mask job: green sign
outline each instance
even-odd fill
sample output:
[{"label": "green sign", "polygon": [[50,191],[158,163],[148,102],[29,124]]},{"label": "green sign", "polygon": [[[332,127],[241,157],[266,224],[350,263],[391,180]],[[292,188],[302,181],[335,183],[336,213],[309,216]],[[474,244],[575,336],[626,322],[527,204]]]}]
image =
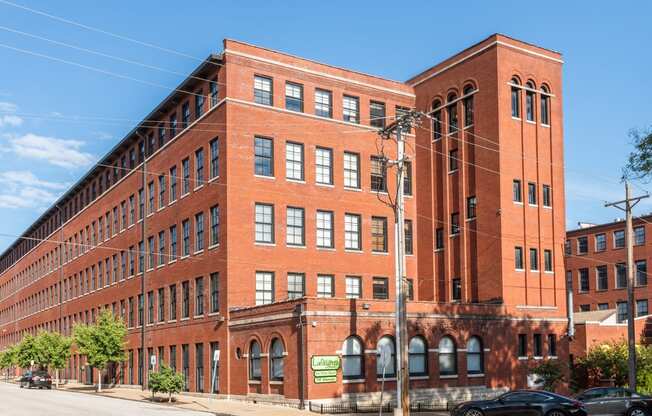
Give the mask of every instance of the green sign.
[{"label": "green sign", "polygon": [[336,377],[337,375],[337,370],[318,370],[314,371],[314,376],[315,378],[328,377]]},{"label": "green sign", "polygon": [[336,355],[332,355],[328,356],[311,356],[311,368],[313,371],[320,370],[338,370],[340,367],[340,357]]},{"label": "green sign", "polygon": [[334,376],[330,377],[321,377],[319,378],[315,377],[314,381],[316,384],[329,383],[333,383],[337,382],[337,376]]}]

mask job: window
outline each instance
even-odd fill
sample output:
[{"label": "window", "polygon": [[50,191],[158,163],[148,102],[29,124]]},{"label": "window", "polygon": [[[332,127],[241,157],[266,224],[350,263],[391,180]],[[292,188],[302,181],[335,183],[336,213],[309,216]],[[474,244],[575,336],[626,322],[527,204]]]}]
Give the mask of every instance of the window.
[{"label": "window", "polygon": [[586,312],[590,311],[590,305],[588,304],[581,304],[579,307],[580,312]]},{"label": "window", "polygon": [[449,172],[454,172],[458,170],[458,160],[459,162],[458,155],[458,149],[454,149],[449,151]]},{"label": "window", "polygon": [[471,196],[467,198],[467,217],[468,219],[472,219],[476,218],[477,212],[477,199],[475,196]]},{"label": "window", "polygon": [[437,228],[435,231],[435,249],[440,250],[444,248],[444,229],[442,228]]},{"label": "window", "polygon": [[210,150],[210,179],[213,179],[219,176],[219,138],[214,138],[216,139],[211,140],[209,144]]},{"label": "window", "polygon": [[634,227],[634,245],[644,245],[645,243],[645,228],[644,226]]},{"label": "window", "polygon": [[617,230],[616,232],[615,230],[613,234],[614,238],[614,248],[624,248],[625,246],[625,234],[624,230]]},{"label": "window", "polygon": [[210,81],[209,88],[210,100],[210,104],[213,108],[216,104],[217,106],[218,98],[218,83],[217,79],[213,79],[215,80]]},{"label": "window", "polygon": [[383,217],[372,217],[372,225],[371,229],[372,233],[371,239],[372,251],[375,252],[387,252],[387,218]]},{"label": "window", "polygon": [[191,117],[190,112],[189,102],[185,101],[182,105],[182,129],[184,129],[188,127],[190,120]]},{"label": "window", "polygon": [[144,241],[140,241],[138,244],[138,270],[140,274],[144,271],[144,267],[145,249]]},{"label": "window", "polygon": [[158,321],[160,322],[164,322],[165,320],[165,292],[164,288],[159,288],[158,291]]},{"label": "window", "polygon": [[170,133],[170,137],[173,138],[176,136],[177,122],[177,118],[176,114],[172,114],[170,117],[169,122]]},{"label": "window", "polygon": [[282,341],[278,338],[274,338],[271,343],[270,354],[270,379],[275,381],[279,381],[283,380],[284,376],[284,358],[285,354],[284,347]]},{"label": "window", "polygon": [[636,300],[636,317],[644,316],[648,315],[648,301],[647,299],[643,299],[641,300]]},{"label": "window", "polygon": [[548,337],[548,356],[551,357],[556,357],[557,355],[557,339],[555,334],[548,334],[547,339]]},{"label": "window", "polygon": [[374,127],[381,128],[385,128],[386,112],[385,107],[385,103],[374,101],[370,101],[370,125]]},{"label": "window", "polygon": [[394,341],[392,337],[388,336],[384,336],[379,339],[377,346],[377,359],[376,374],[379,379],[394,377],[396,372],[396,354]]},{"label": "window", "polygon": [[360,236],[361,232],[361,216],[356,214],[348,214],[348,212],[345,216],[345,249],[354,250],[361,250],[361,240]]},{"label": "window", "polygon": [[518,270],[523,270],[524,268],[523,253],[523,248],[518,246],[516,247],[515,248],[515,269]]},{"label": "window", "polygon": [[176,320],[177,315],[176,292],[176,285],[171,285],[169,289],[169,297],[170,301],[169,318],[171,320]]},{"label": "window", "polygon": [[615,265],[616,277],[616,285],[615,285],[617,289],[621,288],[625,288],[628,286],[627,275],[627,268],[625,264],[626,263],[619,263]]},{"label": "window", "polygon": [[205,98],[203,94],[203,93],[202,89],[198,90],[195,96],[195,118],[197,119],[201,117],[203,115],[204,111],[204,106]]},{"label": "window", "polygon": [[291,142],[286,142],[286,178],[300,181],[304,180],[304,149],[303,144]]},{"label": "window", "polygon": [[195,151],[195,171],[196,182],[195,187],[198,187],[204,184],[204,158],[203,147]]},{"label": "window", "polygon": [[420,336],[416,336],[410,339],[408,347],[408,360],[409,376],[424,376],[428,374],[427,365],[427,347],[425,339]]},{"label": "window", "polygon": [[317,247],[327,248],[331,248],[334,246],[333,237],[333,211],[320,211],[318,210],[316,214],[316,241]]},{"label": "window", "polygon": [[589,279],[589,272],[587,268],[583,268],[578,270],[579,290],[579,292],[587,292],[590,290]]},{"label": "window", "polygon": [[286,109],[291,110],[289,111],[303,112],[303,85],[289,82],[286,82],[285,91],[285,103]]},{"label": "window", "polygon": [[215,272],[210,274],[210,313],[215,313],[219,312],[219,273]]},{"label": "window", "polygon": [[203,213],[199,213],[195,215],[195,251],[198,252],[204,250],[204,217]]},{"label": "window", "polygon": [[449,134],[456,134],[459,128],[457,104],[458,103],[454,102],[457,98],[455,94],[450,94],[448,97],[448,103],[453,102],[448,105],[446,109],[448,117],[448,130]]},{"label": "window", "polygon": [[165,196],[166,189],[165,176],[161,174],[158,178],[159,195],[159,199],[158,204],[160,209],[161,208],[165,207],[166,203]]},{"label": "window", "polygon": [[513,201],[516,202],[522,202],[522,193],[521,182],[522,181],[514,179],[516,180],[513,180]]},{"label": "window", "polygon": [[569,240],[565,240],[564,245],[564,254],[568,256],[569,256],[572,254],[571,241]]},{"label": "window", "polygon": [[358,189],[360,188],[360,179],[359,175],[360,167],[360,158],[358,154],[349,152],[344,152],[344,187]]},{"label": "window", "polygon": [[605,310],[609,309],[609,304],[607,303],[599,303],[598,306],[598,310]]},{"label": "window", "polygon": [[[153,214],[156,209],[155,198],[155,186],[153,181],[148,184],[148,214]],[[115,215],[118,212],[114,210],[114,219],[116,220],[116,226],[117,224],[117,219]]]},{"label": "window", "polygon": [[550,125],[550,99],[549,92],[548,88],[544,85],[541,86],[540,101],[540,110],[541,124],[546,125]]},{"label": "window", "polygon": [[452,213],[451,216],[450,231],[451,235],[456,235],[460,233],[459,217],[459,213]]},{"label": "window", "polygon": [[204,392],[204,368],[203,364],[204,360],[204,347],[203,343],[197,343],[195,346],[195,360],[196,374],[195,378],[196,390],[198,392]]},{"label": "window", "polygon": [[177,199],[177,170],[176,166],[173,166],[170,170],[170,185],[169,202],[171,203]]},{"label": "window", "polygon": [[211,225],[210,226],[210,246],[214,246],[219,244],[220,240],[219,236],[220,232],[219,206],[217,205],[210,208]]},{"label": "window", "polygon": [[536,184],[531,182],[529,183],[528,184],[528,203],[531,205],[536,205],[537,203],[537,193]]},{"label": "window", "polygon": [[268,176],[270,177],[274,175],[273,166],[273,144],[272,139],[259,137],[255,137],[254,149],[255,153],[255,174],[261,176]]},{"label": "window", "polygon": [[527,344],[527,335],[525,334],[518,334],[518,356],[521,357],[527,357],[528,354],[527,349],[528,351]]},{"label": "window", "polygon": [[535,111],[534,106],[535,94],[532,90],[535,88],[533,83],[529,82],[525,83],[528,90],[526,90],[526,100],[525,104],[526,118],[527,121],[535,121],[534,113]]},{"label": "window", "polygon": [[270,272],[256,272],[256,286],[255,301],[256,305],[262,305],[272,303],[274,302],[274,273]]},{"label": "window", "polygon": [[373,290],[373,299],[389,299],[389,283],[387,278],[381,277],[374,277],[372,286]]},{"label": "window", "polygon": [[334,278],[332,275],[317,275],[317,297],[324,298],[329,298],[334,296],[334,286],[333,282]]},{"label": "window", "polygon": [[357,299],[361,297],[361,277],[357,276],[346,276],[345,281],[346,291],[345,296],[349,299]]},{"label": "window", "polygon": [[469,85],[464,88],[463,93],[465,97],[463,102],[464,112],[464,126],[467,127],[474,125],[474,114],[473,97],[472,93],[474,90],[474,86]]},{"label": "window", "polygon": [[356,379],[360,379],[364,377],[364,351],[360,339],[355,336],[350,336],[342,343],[342,369],[343,379],[347,380]]},{"label": "window", "polygon": [[176,350],[177,352],[176,345],[172,345],[171,347],[170,345],[170,352],[169,356],[170,366],[176,373],[176,359],[177,357]]},{"label": "window", "polygon": [[190,294],[189,281],[186,281],[182,282],[182,318],[187,318],[189,317],[190,299]]},{"label": "window", "polygon": [[161,266],[165,264],[165,231],[160,231],[158,235],[158,266]]},{"label": "window", "polygon": [[184,220],[182,223],[182,231],[183,235],[182,236],[183,240],[182,245],[182,256],[186,256],[190,255],[190,224],[189,220]]},{"label": "window", "polygon": [[195,316],[199,316],[204,314],[204,281],[203,277],[199,277],[195,279]]},{"label": "window", "polygon": [[332,118],[332,92],[320,89],[315,89],[315,115],[323,117]]},{"label": "window", "polygon": [[535,333],[533,336],[533,355],[536,357],[541,357],[543,354],[542,338],[541,334]]},{"label": "window", "polygon": [[190,191],[190,172],[189,159],[187,158],[182,161],[182,194],[185,195],[189,193]]},{"label": "window", "polygon": [[544,249],[544,271],[547,272],[552,272],[553,270],[553,266],[552,251],[548,249]]},{"label": "window", "polygon": [[647,264],[646,260],[639,260],[635,262],[636,273],[635,278],[635,286],[643,286],[647,285]]},{"label": "window", "polygon": [[551,197],[551,189],[549,185],[544,185],[543,184],[542,189],[543,207],[551,207],[552,202]]},{"label": "window", "polygon": [[382,157],[378,156],[371,156],[371,190],[377,192],[387,192],[387,181],[386,179],[387,169],[385,161]]},{"label": "window", "polygon": [[254,76],[254,99],[255,103],[269,106],[273,105],[273,98],[272,79],[267,77],[259,76]]},{"label": "window", "polygon": [[404,161],[403,166],[404,173],[403,180],[403,191],[405,195],[412,195],[412,163],[409,161]]},{"label": "window", "polygon": [[588,237],[583,236],[585,237],[578,237],[577,243],[578,245],[577,253],[580,254],[584,254],[588,253]]},{"label": "window", "polygon": [[262,373],[261,368],[261,353],[260,344],[255,340],[251,342],[249,350],[249,380],[261,380]]},{"label": "window", "polygon": [[305,246],[305,217],[303,208],[287,207],[286,216],[287,229],[286,232],[286,242],[288,245],[299,246]]},{"label": "window", "polygon": [[405,254],[409,255],[413,255],[413,233],[412,220],[404,220],[404,241],[405,247],[404,246]]},{"label": "window", "polygon": [[628,304],[626,301],[616,302],[617,318],[617,322],[621,323],[627,321],[628,313]]},{"label": "window", "polygon": [[148,324],[153,324],[154,322],[154,292],[150,290],[147,294],[148,310]]},{"label": "window", "polygon": [[603,232],[602,234],[599,234],[595,235],[595,251],[602,251],[606,250],[606,236]]},{"label": "window", "polygon": [[305,274],[301,273],[288,273],[287,277],[288,279],[288,299],[297,299],[303,297],[305,294]]},{"label": "window", "polygon": [[441,375],[452,375],[457,374],[457,352],[455,343],[450,336],[445,336],[440,340],[438,349],[439,361],[439,367]]},{"label": "window", "polygon": [[333,184],[332,171],[332,149],[317,147],[315,151],[316,180],[317,184],[326,184],[331,185]]},{"label": "window", "polygon": [[143,325],[144,321],[144,298],[142,294],[137,296],[137,300],[138,298],[138,324],[139,326]]},{"label": "window", "polygon": [[441,139],[442,135],[442,115],[440,107],[441,107],[441,101],[435,100],[432,105],[433,110],[432,115],[432,122],[433,140],[437,140]]},{"label": "window", "polygon": [[467,372],[470,374],[482,374],[484,371],[483,347],[482,342],[480,338],[476,336],[472,336],[467,343]]},{"label": "window", "polygon": [[460,301],[462,297],[461,279],[457,278],[453,279],[452,278],[452,283],[451,287],[452,291],[452,300],[455,301]]},{"label": "window", "polygon": [[520,81],[516,78],[512,78],[511,81],[512,86],[511,87],[511,111],[512,117],[516,118],[520,118]]},{"label": "window", "polygon": [[255,206],[255,241],[263,243],[274,243],[274,218],[273,205],[256,203]]},{"label": "window", "polygon": [[172,261],[176,260],[177,254],[177,229],[176,225],[174,225],[170,227],[170,261]]},{"label": "window", "polygon": [[355,123],[359,123],[359,98],[351,96],[345,95],[343,97],[343,120],[348,122]]},{"label": "window", "polygon": [[608,269],[606,265],[604,265],[596,267],[597,290],[601,291],[608,290]]}]

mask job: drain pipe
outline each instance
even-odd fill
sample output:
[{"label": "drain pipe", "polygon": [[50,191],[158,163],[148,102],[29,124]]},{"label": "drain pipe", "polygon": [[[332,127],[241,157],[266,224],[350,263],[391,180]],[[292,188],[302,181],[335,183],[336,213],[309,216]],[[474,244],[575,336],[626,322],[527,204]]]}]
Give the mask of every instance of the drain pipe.
[{"label": "drain pipe", "polygon": [[574,307],[573,302],[573,290],[572,273],[567,273],[566,283],[567,305],[567,317],[568,325],[567,336],[572,340],[575,334],[574,321],[573,311]]},{"label": "drain pipe", "polygon": [[300,355],[298,362],[299,370],[299,409],[305,409],[305,355],[304,328],[303,317],[305,309],[305,305],[302,301],[296,308],[298,319],[297,327],[298,331],[298,339]]}]

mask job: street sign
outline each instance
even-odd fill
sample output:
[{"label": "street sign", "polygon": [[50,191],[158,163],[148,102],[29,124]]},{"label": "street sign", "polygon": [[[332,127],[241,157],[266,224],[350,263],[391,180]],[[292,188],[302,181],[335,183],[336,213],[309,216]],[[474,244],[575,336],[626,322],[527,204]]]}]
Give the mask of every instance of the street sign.
[{"label": "street sign", "polygon": [[156,356],[154,355],[153,354],[150,358],[150,363],[153,368],[156,364]]},{"label": "street sign", "polygon": [[337,376],[332,376],[334,377],[321,377],[319,378],[315,377],[314,382],[317,384],[329,383],[333,383],[337,382]]},{"label": "street sign", "polygon": [[311,356],[311,370],[338,370],[340,367],[340,357],[336,355],[331,355],[327,356]]},{"label": "street sign", "polygon": [[330,377],[337,376],[337,370],[316,370],[318,371],[314,371],[314,376],[315,378],[326,377]]}]

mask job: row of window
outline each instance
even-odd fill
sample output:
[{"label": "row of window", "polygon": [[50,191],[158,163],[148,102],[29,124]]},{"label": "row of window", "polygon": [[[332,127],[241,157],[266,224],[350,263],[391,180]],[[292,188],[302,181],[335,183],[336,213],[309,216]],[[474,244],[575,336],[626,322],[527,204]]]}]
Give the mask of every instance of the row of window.
[{"label": "row of window", "polygon": [[[628,301],[617,301],[615,304],[617,322],[621,323],[627,321],[628,311]],[[647,316],[649,313],[649,304],[648,299],[637,299],[635,302],[635,317]],[[610,304],[607,302],[597,304],[597,310],[606,310],[610,309]],[[587,312],[591,310],[591,304],[581,304],[578,309],[582,312]]]},{"label": "row of window", "polygon": [[[529,270],[532,272],[537,272],[540,270],[539,251],[537,248],[529,248]],[[543,268],[544,272],[552,273],[554,271],[553,256],[552,250],[548,249],[543,249]],[[515,246],[515,268],[517,271],[521,271],[525,270],[524,249],[520,246]]]},{"label": "row of window", "polygon": [[[608,265],[599,265],[594,268],[595,278],[595,286],[594,290],[601,291],[609,290],[609,286]],[[627,267],[625,263],[618,263],[613,266],[614,289],[623,289],[628,287]],[[634,285],[638,287],[647,285],[647,260],[636,260],[635,265]],[[578,276],[578,293],[584,293],[589,292],[591,288],[589,273],[590,268],[581,268],[577,270]],[[572,282],[572,271],[567,271],[567,273]]]},{"label": "row of window", "polygon": [[[538,195],[537,184],[534,182],[528,182],[527,185],[528,195],[527,193],[528,200],[528,204],[535,206],[538,204]],[[550,185],[543,184],[541,189],[542,195],[542,205],[545,207],[552,207],[552,197]],[[521,180],[515,179],[513,181],[513,201],[519,203],[523,202],[522,184]]]},{"label": "row of window", "polygon": [[[460,100],[455,93],[450,93],[447,97],[445,106],[439,99],[433,100],[432,105],[431,112],[433,140],[438,140],[442,138],[444,129],[450,136],[456,136],[459,130],[458,103]],[[464,128],[470,128],[474,123],[474,114],[473,95],[477,89],[474,86],[469,84],[463,88],[463,97],[461,97],[464,114]],[[455,152],[455,158],[452,157],[448,160],[457,160]],[[444,113],[446,117],[446,121],[443,120]]]},{"label": "row of window", "polygon": [[536,122],[537,108],[536,99],[537,92],[540,98],[538,108],[540,123],[545,126],[550,126],[550,90],[545,84],[541,85],[541,89],[537,91],[533,81],[529,80],[525,83],[525,87],[521,86],[521,83],[518,77],[513,77],[510,82],[511,88],[511,113],[513,118],[521,119],[521,91],[525,90],[525,107],[524,109],[526,122]]},{"label": "row of window", "polygon": [[[544,356],[544,336],[539,333],[534,333],[532,337],[532,355],[536,358],[540,358]],[[529,353],[528,348],[529,343],[527,334],[518,334],[518,354],[519,358],[527,358]],[[557,357],[557,338],[555,334],[547,334],[547,357]]]},{"label": "row of window", "polygon": [[[612,245],[613,249],[621,249],[625,247],[626,239],[625,230],[621,230],[612,231]],[[598,233],[593,236],[594,248],[594,252],[601,252],[607,250],[607,233]],[[576,253],[579,255],[587,254],[589,251],[589,236],[581,236],[576,238]],[[640,246],[645,244],[646,237],[645,226],[638,226],[633,228],[634,232],[633,235],[634,245]],[[565,243],[565,255],[572,255],[572,243],[569,238]]]}]

